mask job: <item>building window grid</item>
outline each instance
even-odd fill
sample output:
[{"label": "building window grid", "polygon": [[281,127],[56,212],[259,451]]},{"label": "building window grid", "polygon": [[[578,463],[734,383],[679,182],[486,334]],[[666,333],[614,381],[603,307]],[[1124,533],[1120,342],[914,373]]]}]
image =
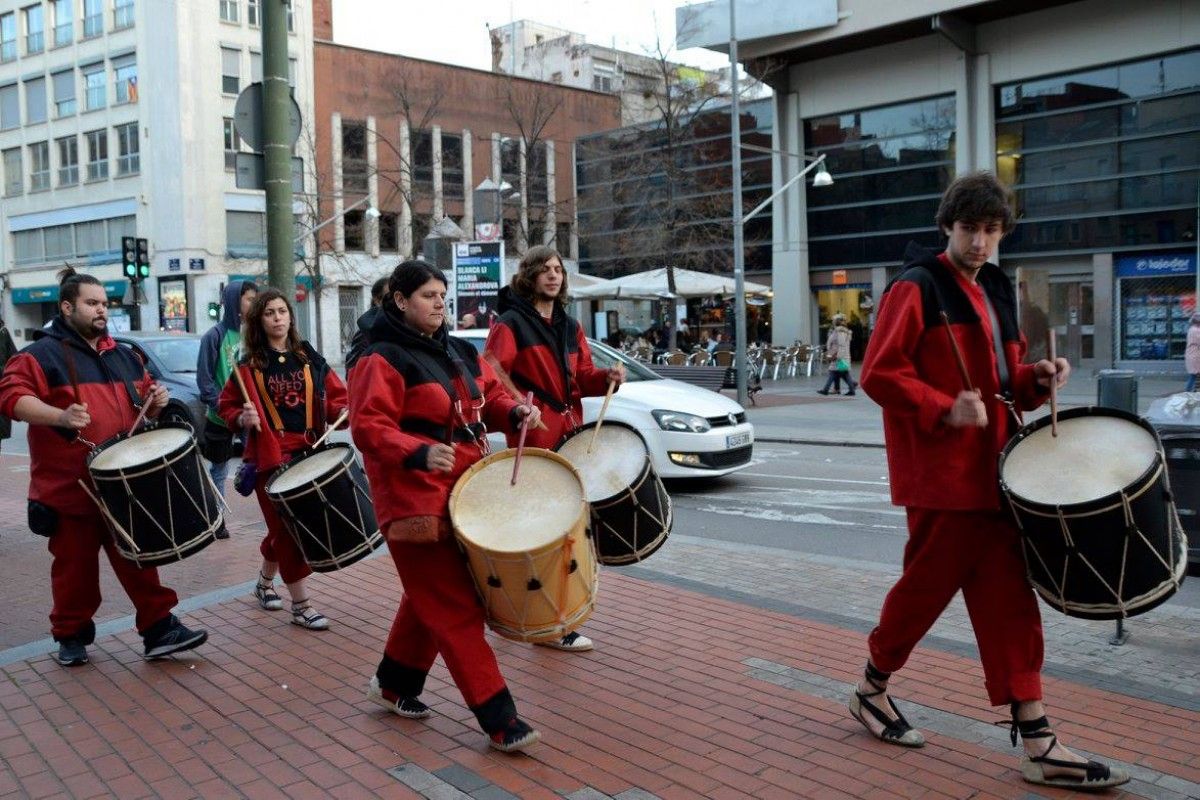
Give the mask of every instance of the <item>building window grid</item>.
[{"label": "building window grid", "polygon": [[14,232],[14,265],[25,266],[66,258],[92,259],[109,257],[115,260],[120,257],[120,237],[133,234],[136,230],[136,217],[127,216]]},{"label": "building window grid", "polygon": [[115,103],[118,105],[128,103],[136,103],[138,99],[138,80],[136,60],[131,57],[127,57],[113,62],[114,86]]},{"label": "building window grid", "polygon": [[44,77],[25,80],[26,116],[26,124],[33,124],[45,122],[47,118],[46,82]]},{"label": "building window grid", "polygon": [[107,179],[109,174],[108,153],[108,143],[107,130],[98,130],[85,133],[88,153],[87,176],[88,181],[97,181]]},{"label": "building window grid", "polygon": [[74,69],[66,72],[55,73],[52,77],[56,117],[63,117],[75,114],[77,106],[75,93],[76,89]]},{"label": "building window grid", "polygon": [[76,185],[79,180],[78,155],[78,143],[76,135],[56,139],[59,160],[58,177],[58,185],[62,187]]},{"label": "building window grid", "polygon": [[0,16],[0,62],[15,60],[17,55],[16,12],[11,12]]},{"label": "building window grid", "polygon": [[114,30],[125,29],[133,26],[135,21],[135,0],[114,0],[113,18],[114,22],[113,26]]},{"label": "building window grid", "polygon": [[140,153],[139,130],[137,122],[115,127],[118,143],[117,176],[125,176],[140,173]]},{"label": "building window grid", "polygon": [[53,0],[52,6],[54,13],[54,42],[55,48],[71,44],[74,37],[73,0]]},{"label": "building window grid", "polygon": [[223,118],[223,125],[224,157],[226,171],[232,171],[236,169],[236,156],[240,149],[240,138],[237,132],[236,127],[232,118]]},{"label": "building window grid", "polygon": [[47,142],[36,142],[28,146],[30,165],[30,192],[44,191],[50,189],[50,164],[49,147]]},{"label": "building window grid", "polygon": [[346,191],[362,192],[367,190],[369,166],[367,159],[367,129],[364,121],[343,121],[342,132],[342,165],[343,187]]},{"label": "building window grid", "polygon": [[0,88],[0,130],[6,130],[20,127],[20,110],[19,89],[18,84],[14,83]]},{"label": "building window grid", "polygon": [[83,70],[83,79],[85,90],[85,110],[90,111],[104,108],[107,103],[106,70],[103,64]]},{"label": "building window grid", "polygon": [[4,173],[4,197],[20,196],[24,191],[23,161],[20,147],[3,150],[2,156]]},{"label": "building window grid", "polygon": [[222,74],[222,92],[227,95],[237,95],[240,90],[240,60],[241,54],[240,50],[228,48],[221,48]]},{"label": "building window grid", "polygon": [[260,0],[246,0],[247,4],[247,22],[250,27],[257,28],[260,26]]},{"label": "building window grid", "polygon": [[239,23],[239,0],[219,0],[219,9],[220,19],[225,22],[234,23]]},{"label": "building window grid", "polygon": [[40,4],[23,9],[26,37],[26,55],[38,54],[44,50],[44,20],[42,6]]},{"label": "building window grid", "polygon": [[104,30],[103,5],[103,0],[84,0],[83,11],[83,38],[88,39],[97,37],[103,34]]}]

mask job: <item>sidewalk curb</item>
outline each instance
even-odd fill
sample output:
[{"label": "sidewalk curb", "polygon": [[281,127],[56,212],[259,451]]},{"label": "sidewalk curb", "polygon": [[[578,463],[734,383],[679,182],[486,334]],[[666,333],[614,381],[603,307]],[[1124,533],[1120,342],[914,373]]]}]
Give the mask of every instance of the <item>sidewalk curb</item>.
[{"label": "sidewalk curb", "polygon": [[884,449],[885,445],[881,442],[862,442],[809,439],[775,436],[756,436],[755,443],[765,443],[822,446],[865,448],[873,448]]}]

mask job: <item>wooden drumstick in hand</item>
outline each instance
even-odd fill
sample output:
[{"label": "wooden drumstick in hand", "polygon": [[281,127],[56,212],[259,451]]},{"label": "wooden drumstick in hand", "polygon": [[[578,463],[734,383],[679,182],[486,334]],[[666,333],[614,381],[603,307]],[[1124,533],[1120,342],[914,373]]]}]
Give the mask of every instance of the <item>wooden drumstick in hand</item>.
[{"label": "wooden drumstick in hand", "polygon": [[607,409],[617,385],[615,381],[610,379],[608,383],[608,387],[587,449],[587,453],[591,453],[595,444],[602,424],[606,415]]},{"label": "wooden drumstick in hand", "polygon": [[[529,418],[527,415],[522,421],[519,434],[518,442],[514,459],[514,465],[510,485],[516,485],[522,453],[524,448],[526,435],[529,425]],[[532,408],[533,393],[529,392],[526,396],[524,404]]]},{"label": "wooden drumstick in hand", "polygon": [[947,337],[956,362],[966,391],[975,391],[961,351],[957,341],[952,332],[948,314],[943,310],[940,315],[944,323]]},{"label": "wooden drumstick in hand", "polygon": [[[510,377],[500,364],[497,358],[491,353],[485,351],[482,356],[483,360],[487,362],[492,369],[501,385],[508,391],[513,398],[519,402],[523,401],[523,396]],[[539,419],[538,423],[534,427],[540,430],[549,430],[544,422]]]},{"label": "wooden drumstick in hand", "polygon": [[349,412],[348,408],[343,410],[332,424],[328,426],[326,430],[316,442],[312,445],[312,449],[317,449],[333,431],[337,429],[348,417]]},{"label": "wooden drumstick in hand", "polygon": [[1056,332],[1052,327],[1048,332],[1048,351],[1049,359],[1056,371],[1050,376],[1049,381],[1050,404],[1051,410],[1051,436],[1056,438],[1058,434],[1057,419],[1057,381],[1056,338]]}]

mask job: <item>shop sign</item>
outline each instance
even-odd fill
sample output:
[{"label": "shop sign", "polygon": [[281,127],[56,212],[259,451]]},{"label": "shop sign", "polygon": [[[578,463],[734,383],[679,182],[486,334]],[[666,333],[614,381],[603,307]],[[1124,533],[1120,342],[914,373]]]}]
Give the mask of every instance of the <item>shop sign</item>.
[{"label": "shop sign", "polygon": [[1119,277],[1163,277],[1196,274],[1196,256],[1192,254],[1164,254],[1157,255],[1123,256],[1116,259],[1116,272]]},{"label": "shop sign", "polygon": [[498,292],[503,283],[503,269],[504,249],[502,241],[484,242],[456,242],[453,253],[452,290],[454,298],[455,322],[459,324],[468,313],[475,318],[474,327],[489,328],[497,317]]}]

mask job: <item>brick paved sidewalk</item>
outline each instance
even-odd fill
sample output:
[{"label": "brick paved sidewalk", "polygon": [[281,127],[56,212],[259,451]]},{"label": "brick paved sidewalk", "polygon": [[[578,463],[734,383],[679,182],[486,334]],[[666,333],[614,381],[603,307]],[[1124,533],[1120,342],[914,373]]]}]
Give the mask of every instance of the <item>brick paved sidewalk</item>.
[{"label": "brick paved sidewalk", "polygon": [[[845,691],[861,667],[865,645],[861,633],[605,570],[599,606],[585,630],[598,642],[594,653],[571,654],[492,639],[521,711],[545,736],[527,756],[492,753],[439,663],[423,696],[436,713],[429,721],[408,721],[384,713],[363,697],[400,593],[390,559],[380,557],[313,581],[314,594],[334,624],[324,634],[304,631],[238,595],[188,615],[213,633],[206,647],[171,662],[144,663],[133,632],[100,638],[87,667],[65,670],[45,655],[0,669],[0,797],[305,797],[474,798],[879,797],[1067,797],[1067,792],[1033,789],[1020,780],[1003,730],[990,724],[1004,715],[984,706],[981,671],[975,661],[933,650],[919,650],[894,689],[929,733],[930,743],[923,751],[906,751],[871,740],[844,710]],[[1131,792],[1108,795],[1181,798],[1200,790],[1200,714],[1050,678],[1046,690],[1070,744],[1136,769]]]}]

